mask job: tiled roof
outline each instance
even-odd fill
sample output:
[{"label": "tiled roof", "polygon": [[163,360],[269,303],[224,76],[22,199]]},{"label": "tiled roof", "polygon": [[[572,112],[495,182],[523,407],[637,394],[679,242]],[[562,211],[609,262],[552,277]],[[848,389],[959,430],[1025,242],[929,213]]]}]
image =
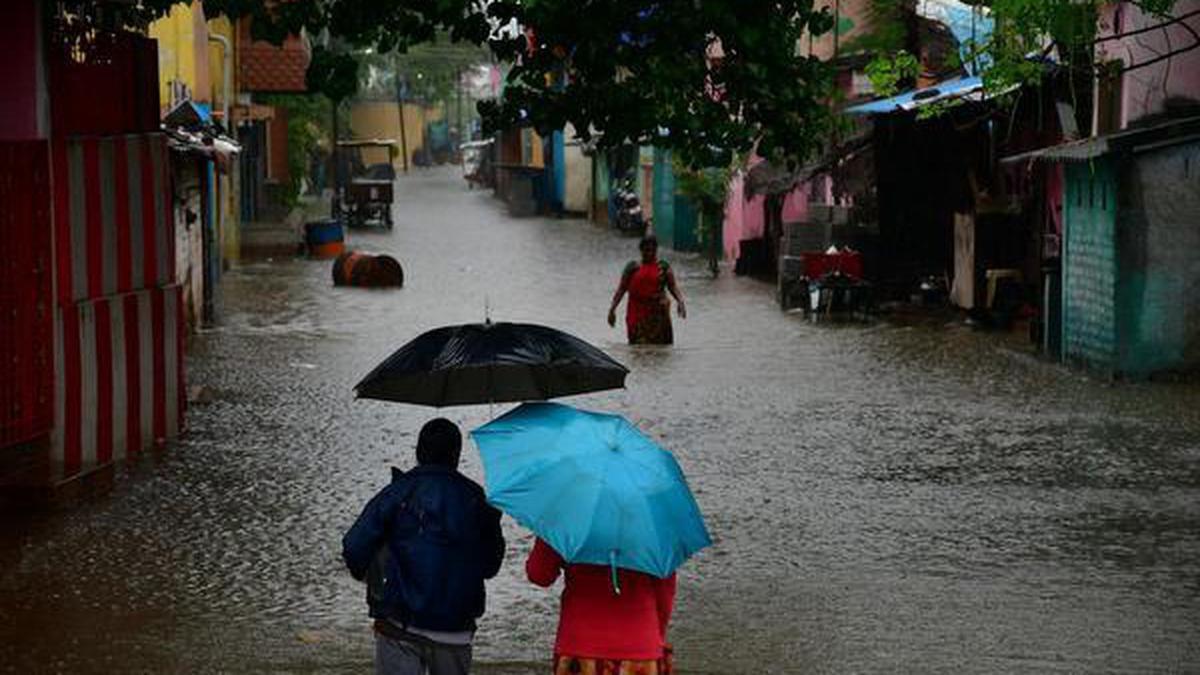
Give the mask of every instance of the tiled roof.
[{"label": "tiled roof", "polygon": [[240,90],[248,92],[302,92],[306,91],[305,76],[310,59],[310,53],[306,42],[296,37],[290,37],[279,47],[263,41],[241,42],[239,46],[239,76]]}]

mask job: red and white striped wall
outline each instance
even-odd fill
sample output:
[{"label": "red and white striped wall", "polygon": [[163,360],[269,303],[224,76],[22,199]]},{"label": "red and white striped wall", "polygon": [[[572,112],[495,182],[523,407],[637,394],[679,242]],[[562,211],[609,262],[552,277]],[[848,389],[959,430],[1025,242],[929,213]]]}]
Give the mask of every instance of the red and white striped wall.
[{"label": "red and white striped wall", "polygon": [[55,224],[57,271],[57,297],[61,304],[168,285],[174,282],[175,248],[168,145],[163,133],[65,139],[54,142]]},{"label": "red and white striped wall", "polygon": [[175,437],[184,424],[185,388],[183,361],[184,329],[180,286],[174,284],[175,249],[168,147],[164,135],[156,133],[110,137],[74,138],[56,141],[53,150],[57,309],[55,316],[55,429],[52,440],[51,466],[54,480],[66,480],[124,458]]},{"label": "red and white striped wall", "polygon": [[130,456],[173,438],[181,428],[185,401],[183,358],[183,317],[180,286],[136,291],[82,302],[62,308],[56,322],[56,386],[54,447],[51,464],[56,478],[66,479]]}]

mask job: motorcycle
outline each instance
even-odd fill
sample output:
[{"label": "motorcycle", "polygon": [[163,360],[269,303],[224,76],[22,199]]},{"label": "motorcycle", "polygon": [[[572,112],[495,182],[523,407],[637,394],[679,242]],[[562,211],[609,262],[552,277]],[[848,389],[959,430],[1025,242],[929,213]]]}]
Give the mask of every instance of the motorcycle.
[{"label": "motorcycle", "polygon": [[637,192],[635,181],[632,176],[628,176],[613,186],[611,197],[615,211],[613,222],[617,229],[623,233],[640,237],[646,233],[647,225]]}]

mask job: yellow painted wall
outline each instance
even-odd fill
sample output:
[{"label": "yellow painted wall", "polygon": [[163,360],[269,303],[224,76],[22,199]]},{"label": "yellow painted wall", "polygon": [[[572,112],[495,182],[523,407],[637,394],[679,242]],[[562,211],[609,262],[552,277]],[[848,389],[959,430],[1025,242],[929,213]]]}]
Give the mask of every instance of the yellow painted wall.
[{"label": "yellow painted wall", "polygon": [[[401,139],[399,117],[396,103],[384,101],[362,101],[353,103],[350,111],[351,139],[387,138],[395,140],[399,149]],[[425,138],[425,125],[429,122],[441,119],[445,112],[437,108],[428,109],[412,103],[405,103],[403,112],[408,154],[410,161],[414,151],[424,146]],[[386,150],[380,149],[364,153],[364,161],[369,164],[386,161]],[[398,152],[393,165],[399,170],[404,167],[401,157]]]},{"label": "yellow painted wall", "polygon": [[203,9],[199,0],[195,0],[191,5],[178,4],[173,7],[169,15],[152,23],[149,30],[150,36],[158,41],[158,46],[161,106],[165,109],[171,105],[171,81],[179,81],[185,83],[191,91],[193,100],[202,103],[211,103],[211,82],[209,70],[209,54],[206,25]]},{"label": "yellow painted wall", "polygon": [[[214,113],[219,113],[224,105],[223,93],[224,83],[224,48],[220,43],[208,41],[208,65],[210,76],[210,92],[209,99]],[[230,105],[235,104],[238,87],[236,45],[235,31],[232,23],[226,17],[218,17],[207,22],[207,30],[210,35],[220,35],[225,37],[229,42],[233,51],[231,64],[232,68],[231,78],[232,90],[232,99]]]},{"label": "yellow painted wall", "polygon": [[533,167],[544,168],[544,157],[543,140],[541,136],[531,129],[526,129],[523,131],[529,135],[529,139],[530,155],[527,159],[527,164]]}]

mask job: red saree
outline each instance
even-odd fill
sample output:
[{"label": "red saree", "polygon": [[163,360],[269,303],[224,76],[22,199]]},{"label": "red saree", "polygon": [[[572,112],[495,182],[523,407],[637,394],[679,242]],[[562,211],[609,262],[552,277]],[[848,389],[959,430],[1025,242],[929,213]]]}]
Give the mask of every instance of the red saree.
[{"label": "red saree", "polygon": [[632,262],[628,265],[624,273],[626,279],[628,296],[626,319],[628,342],[632,344],[673,344],[673,332],[670,316],[670,301],[667,294],[667,277],[670,267],[664,260],[648,264]]}]

